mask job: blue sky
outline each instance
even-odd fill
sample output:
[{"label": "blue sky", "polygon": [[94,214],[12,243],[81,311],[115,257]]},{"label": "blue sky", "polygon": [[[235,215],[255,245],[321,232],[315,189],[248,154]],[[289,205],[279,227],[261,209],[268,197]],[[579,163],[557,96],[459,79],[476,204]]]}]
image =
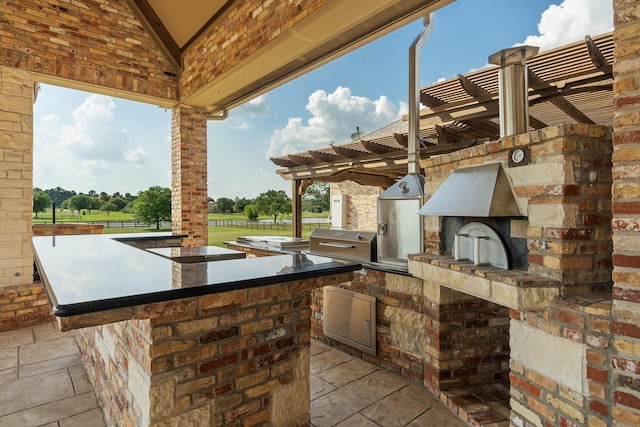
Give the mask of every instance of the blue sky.
[{"label": "blue sky", "polygon": [[[295,80],[230,111],[228,120],[208,123],[208,192],[211,197],[253,197],[270,189],[290,191],[290,183],[281,179],[275,172],[277,168],[267,157],[326,146],[332,141],[339,143],[348,141],[357,128],[372,131],[397,119],[406,112],[408,79],[408,48],[421,29],[423,22],[417,21]],[[34,109],[34,186],[44,189],[59,187],[79,192],[102,191],[135,194],[154,185],[170,187],[170,112],[163,108],[42,84]],[[522,43],[540,46],[544,50],[609,31],[613,28],[611,0],[458,0],[434,14],[434,28],[421,53],[421,86],[487,66],[487,57],[498,50]]]}]

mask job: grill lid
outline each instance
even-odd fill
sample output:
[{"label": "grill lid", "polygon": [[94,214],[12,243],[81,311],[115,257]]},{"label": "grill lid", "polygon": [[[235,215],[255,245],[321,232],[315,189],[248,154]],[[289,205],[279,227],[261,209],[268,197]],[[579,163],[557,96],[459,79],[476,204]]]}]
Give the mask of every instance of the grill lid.
[{"label": "grill lid", "polygon": [[435,192],[418,212],[421,215],[458,216],[465,217],[488,217],[523,216],[515,199],[509,180],[500,163],[492,163],[483,165],[458,169],[453,172]]}]

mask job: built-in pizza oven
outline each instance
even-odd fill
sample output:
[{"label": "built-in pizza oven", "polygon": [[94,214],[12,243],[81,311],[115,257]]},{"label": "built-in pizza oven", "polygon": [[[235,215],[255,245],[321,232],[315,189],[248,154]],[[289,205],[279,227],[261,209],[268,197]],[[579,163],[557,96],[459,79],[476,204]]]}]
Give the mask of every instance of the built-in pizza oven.
[{"label": "built-in pizza oven", "polygon": [[449,253],[457,260],[467,260],[477,265],[489,265],[505,269],[513,268],[527,269],[527,242],[525,237],[526,219],[522,214],[505,171],[500,163],[491,163],[478,166],[457,169],[449,176],[418,212],[422,215],[436,215],[443,218],[442,237],[444,252]]}]

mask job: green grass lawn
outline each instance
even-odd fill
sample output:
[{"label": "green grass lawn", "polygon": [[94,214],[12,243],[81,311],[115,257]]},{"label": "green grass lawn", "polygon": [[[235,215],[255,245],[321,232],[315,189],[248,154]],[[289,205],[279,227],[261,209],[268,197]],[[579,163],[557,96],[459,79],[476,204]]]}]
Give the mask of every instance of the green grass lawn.
[{"label": "green grass lawn", "polygon": [[[262,236],[292,236],[291,226],[279,229],[263,229],[234,227],[208,226],[209,235],[208,244],[213,246],[226,247],[223,242],[235,240],[239,236],[253,236],[257,235]],[[104,212],[93,211],[91,214],[81,215],[81,218],[56,212],[56,222],[87,221],[85,222],[126,221],[130,221],[134,220],[133,214],[128,214],[120,212],[111,212],[109,216]],[[162,228],[156,231],[155,227],[116,227],[117,223],[103,229],[103,234],[139,233],[156,232],[172,232],[171,228]],[[243,221],[247,219],[243,214],[209,214],[209,220],[230,220]],[[39,214],[37,220],[35,217],[33,222],[52,222],[51,211]],[[317,214],[308,213],[304,213],[302,217],[313,218],[326,218],[328,213]],[[303,225],[303,237],[307,239],[312,229]],[[260,219],[271,219],[268,216]]]},{"label": "green grass lawn", "polygon": [[[76,221],[93,222],[120,221],[130,221],[134,220],[134,215],[131,213],[117,212],[110,212],[110,213],[99,211],[92,211],[84,215],[71,215],[69,211],[64,212],[56,211],[56,222],[78,222]],[[33,219],[34,223],[39,223],[43,222],[52,223],[52,213],[50,209],[45,212],[39,213],[37,219],[34,215]]]}]

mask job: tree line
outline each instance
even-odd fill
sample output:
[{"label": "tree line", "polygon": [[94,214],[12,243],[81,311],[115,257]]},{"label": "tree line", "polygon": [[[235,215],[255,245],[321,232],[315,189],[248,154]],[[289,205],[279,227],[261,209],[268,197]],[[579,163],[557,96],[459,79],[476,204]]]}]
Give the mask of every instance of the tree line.
[{"label": "tree line", "polygon": [[[34,187],[33,196],[33,211],[37,219],[38,213],[44,212],[55,203],[57,208],[67,209],[74,213],[89,213],[93,210],[103,211],[108,213],[118,211],[134,213],[136,220],[147,222],[155,222],[158,229],[161,221],[171,221],[171,189],[162,187],[154,186],[135,195],[128,193],[122,194],[118,192],[111,194],[92,190],[85,194],[60,188],[44,190]],[[291,198],[283,190],[269,190],[252,199],[242,198],[237,197],[233,199],[222,197],[215,200],[209,197],[210,211],[221,213],[243,213],[249,220],[257,220],[260,214],[273,216],[275,223],[279,214],[292,214]],[[329,184],[317,182],[308,187],[302,202],[303,211],[318,213],[329,210]]]},{"label": "tree line", "polygon": [[[216,200],[209,198],[210,206],[210,211],[216,213],[243,213],[251,218],[247,211],[247,206],[253,205],[249,210],[256,210],[260,213],[272,215],[274,212],[268,212],[270,203],[275,205],[272,210],[278,210],[282,213],[290,213],[292,208],[286,204],[292,201],[284,191],[270,190],[253,199],[241,198],[237,197],[234,199],[221,197]],[[329,210],[330,198],[329,183],[317,182],[307,188],[302,200],[302,207],[303,211],[315,213],[325,212]]]}]

